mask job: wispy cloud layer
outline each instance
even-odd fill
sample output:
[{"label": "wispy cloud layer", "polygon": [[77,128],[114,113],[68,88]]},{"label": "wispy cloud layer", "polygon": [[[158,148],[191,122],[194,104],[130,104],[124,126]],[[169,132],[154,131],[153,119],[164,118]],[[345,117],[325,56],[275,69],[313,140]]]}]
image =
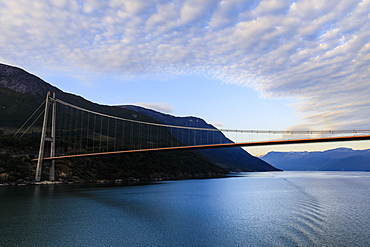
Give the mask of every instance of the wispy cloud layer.
[{"label": "wispy cloud layer", "polygon": [[297,109],[307,114],[305,128],[312,126],[319,128],[367,128],[370,122],[370,0],[342,0],[334,1],[312,0],[172,0],[90,0],[82,1],[52,0],[2,0],[0,4],[0,60],[18,65],[41,64],[46,67],[79,68],[107,73],[129,73],[133,74],[156,73],[190,74],[195,73],[207,74],[225,81],[253,87],[267,97],[296,97],[299,101],[296,105]]},{"label": "wispy cloud layer", "polygon": [[173,112],[174,107],[166,103],[151,103],[142,102],[138,103],[134,103],[134,105],[140,106],[146,108],[147,108],[164,113],[169,113]]}]

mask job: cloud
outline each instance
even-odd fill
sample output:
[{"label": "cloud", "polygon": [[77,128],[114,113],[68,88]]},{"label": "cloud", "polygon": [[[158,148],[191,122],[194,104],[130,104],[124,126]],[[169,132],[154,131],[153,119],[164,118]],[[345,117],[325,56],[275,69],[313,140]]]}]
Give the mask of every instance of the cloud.
[{"label": "cloud", "polygon": [[214,122],[210,123],[210,124],[216,127],[223,127],[225,126],[221,123],[215,122]]},{"label": "cloud", "polygon": [[174,107],[166,103],[149,103],[142,102],[138,103],[134,103],[134,105],[141,106],[145,108],[147,108],[164,113],[172,113],[174,109]]},{"label": "cloud", "polygon": [[3,0],[0,4],[0,32],[0,60],[11,64],[24,65],[35,64],[46,67],[74,68],[104,73],[141,74],[161,73],[182,74],[206,74],[224,81],[254,88],[265,97],[292,97],[297,99],[296,109],[306,115],[306,126],[320,128],[361,128],[369,125],[370,93],[370,24],[369,20],[370,0],[336,1],[304,0],[206,0],[202,1],[188,0],[127,0],[123,1],[113,0],[102,1],[94,0],[78,1],[48,0]]}]

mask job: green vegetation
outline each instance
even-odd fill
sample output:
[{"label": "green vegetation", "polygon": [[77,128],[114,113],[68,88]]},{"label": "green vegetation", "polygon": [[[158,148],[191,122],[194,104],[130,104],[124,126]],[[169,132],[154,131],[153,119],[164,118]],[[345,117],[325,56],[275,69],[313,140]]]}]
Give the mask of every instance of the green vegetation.
[{"label": "green vegetation", "polygon": [[28,136],[23,139],[15,138],[9,135],[4,135],[2,130],[0,132],[0,183],[19,183],[32,182],[34,174],[34,166],[30,159],[37,151],[37,146],[39,141],[37,137],[33,136]]},{"label": "green vegetation", "polygon": [[[226,171],[210,162],[200,154],[195,152],[177,151],[178,152],[162,152],[118,155],[89,158],[81,158],[68,160],[56,161],[55,181],[66,182],[111,182],[118,180],[128,184],[145,183],[150,181],[175,179],[196,178],[218,177],[227,173]],[[21,139],[0,133],[0,183],[33,183],[36,163],[30,160],[38,153],[39,137],[30,135],[26,136]],[[48,180],[49,163],[45,161],[42,173],[42,180]]]},{"label": "green vegetation", "polygon": [[22,183],[32,181],[33,177],[32,179],[33,173],[32,164],[30,160],[24,157],[18,157],[12,156],[9,154],[0,154],[0,183]]},{"label": "green vegetation", "polygon": [[[40,102],[37,101],[33,95],[27,94],[18,93],[12,90],[0,86],[0,130],[7,134],[14,133],[37,108],[42,101]],[[36,124],[41,125],[41,121]]]},{"label": "green vegetation", "polygon": [[84,159],[65,160],[56,164],[56,176],[65,181],[83,182],[90,181],[112,181],[119,180],[131,182],[133,181],[142,182],[147,182],[159,180],[195,178],[200,178],[215,177],[222,176],[228,172],[203,159],[195,153],[183,152],[164,152],[162,153],[149,153],[117,155]]},{"label": "green vegetation", "polygon": [[[95,104],[78,96],[66,93],[21,69],[2,64],[0,66],[0,183],[32,182],[36,164],[30,160],[38,153],[39,143],[42,121],[40,117],[22,138],[12,136],[45,99],[47,92],[55,92],[58,99],[83,108],[89,110],[130,120],[155,123],[172,123],[167,116],[157,119],[148,113],[129,107],[125,109],[120,107]],[[221,164],[228,170],[275,170],[265,162],[253,160],[244,150],[234,149],[230,151],[209,151],[201,153],[194,151],[160,152],[106,156],[56,161],[56,168],[55,177],[57,181],[66,182],[89,182],[121,180],[128,183],[168,179],[212,177],[221,176],[228,172],[215,164]],[[187,140],[187,131],[175,132],[171,133],[165,126],[154,130],[145,125],[127,121],[119,123],[114,120],[79,112],[64,105],[58,104],[57,109],[57,153],[68,154],[99,152],[137,148],[149,148],[181,145],[180,142],[194,142],[193,138]],[[42,171],[42,180],[48,180],[48,165],[46,161]],[[35,116],[41,116],[42,107]],[[208,137],[198,136],[204,140]]]}]

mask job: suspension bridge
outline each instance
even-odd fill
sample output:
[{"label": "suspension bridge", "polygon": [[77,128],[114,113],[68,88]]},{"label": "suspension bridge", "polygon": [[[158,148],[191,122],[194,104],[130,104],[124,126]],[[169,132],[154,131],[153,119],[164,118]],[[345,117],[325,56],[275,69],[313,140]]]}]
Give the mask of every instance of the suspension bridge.
[{"label": "suspension bridge", "polygon": [[[310,143],[347,141],[370,140],[370,130],[352,130],[318,131],[309,130],[305,131],[249,130],[218,129],[210,125],[199,127],[196,120],[178,125],[163,124],[151,118],[142,119],[136,114],[130,113],[124,117],[110,115],[81,107],[56,98],[55,93],[48,93],[44,101],[13,136],[22,136],[43,116],[40,145],[38,156],[32,161],[37,161],[35,181],[40,181],[43,162],[50,162],[49,180],[54,181],[55,160],[89,157],[118,154],[161,151],[221,148],[241,146],[245,147],[275,145]],[[27,129],[21,134],[21,129]],[[29,127],[25,128],[28,123]]]}]

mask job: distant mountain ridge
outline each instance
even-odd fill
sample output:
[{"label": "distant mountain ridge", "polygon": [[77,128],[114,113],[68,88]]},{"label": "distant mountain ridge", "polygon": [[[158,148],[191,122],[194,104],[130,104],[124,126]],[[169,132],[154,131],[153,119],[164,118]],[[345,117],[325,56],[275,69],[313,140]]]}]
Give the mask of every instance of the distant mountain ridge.
[{"label": "distant mountain ridge", "polygon": [[364,150],[354,150],[350,148],[338,148],[320,152],[271,152],[259,158],[278,168],[286,171],[290,170],[305,171],[303,170],[312,171],[370,171],[370,149]]}]

